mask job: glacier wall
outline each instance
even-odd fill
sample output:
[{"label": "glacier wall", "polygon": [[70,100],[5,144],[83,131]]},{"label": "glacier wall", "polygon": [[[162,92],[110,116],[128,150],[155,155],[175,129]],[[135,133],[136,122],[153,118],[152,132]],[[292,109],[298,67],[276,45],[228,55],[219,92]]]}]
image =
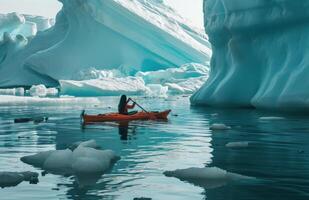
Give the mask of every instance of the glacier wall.
[{"label": "glacier wall", "polygon": [[139,71],[153,71],[182,65],[188,63],[196,63],[207,64],[210,59],[211,50],[209,42],[205,34],[188,26],[185,20],[164,4],[163,1],[153,0],[61,0],[63,7],[56,17],[56,24],[51,28],[43,32],[39,32],[35,37],[29,38],[19,35],[15,38],[5,31],[4,38],[0,45],[0,87],[30,86],[36,84],[43,84],[47,86],[59,86],[59,80],[72,80],[81,71],[92,67],[101,70],[108,70],[120,68],[129,68],[128,75],[133,75]]},{"label": "glacier wall", "polygon": [[289,0],[252,0],[248,1],[238,0],[204,0],[205,28],[212,46],[213,54],[211,61],[211,69],[210,76],[204,86],[191,97],[192,104],[199,105],[217,106],[226,107],[250,107],[280,109],[298,109],[309,108],[309,91],[307,88],[309,84],[309,56],[307,56],[309,49],[309,12],[307,12],[309,5],[309,1]]}]

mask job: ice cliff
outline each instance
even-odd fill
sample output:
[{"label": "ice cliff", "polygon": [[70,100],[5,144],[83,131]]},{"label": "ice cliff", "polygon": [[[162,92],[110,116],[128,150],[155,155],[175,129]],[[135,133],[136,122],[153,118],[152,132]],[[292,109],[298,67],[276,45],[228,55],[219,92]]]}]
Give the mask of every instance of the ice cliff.
[{"label": "ice cliff", "polygon": [[254,0],[249,1],[239,0],[204,0],[205,28],[212,46],[213,52],[210,76],[206,83],[191,99],[193,104],[215,106],[271,108],[282,109],[309,108],[309,92],[307,88],[309,84],[309,58],[307,55],[309,51],[309,39],[307,34],[309,33],[309,15],[308,11],[309,5],[309,1],[281,0]]},{"label": "ice cliff", "polygon": [[[30,86],[36,84],[43,84],[47,86],[59,86],[59,80],[72,80],[79,73],[90,68],[94,68],[98,70],[108,70],[120,68],[127,68],[127,75],[134,75],[139,71],[154,71],[171,67],[177,67],[190,62],[205,64],[209,61],[211,52],[209,43],[205,34],[187,25],[186,21],[163,3],[163,1],[153,0],[61,0],[63,7],[57,16],[55,26],[43,32],[39,32],[34,38],[27,38],[28,34],[24,35],[22,31],[15,37],[8,33],[17,32],[4,29],[7,25],[0,27],[0,32],[5,32],[0,47],[0,87]],[[22,22],[17,15],[5,21],[17,21],[17,24]],[[0,24],[5,24],[4,20],[0,19]],[[2,18],[9,18],[8,15]]]}]

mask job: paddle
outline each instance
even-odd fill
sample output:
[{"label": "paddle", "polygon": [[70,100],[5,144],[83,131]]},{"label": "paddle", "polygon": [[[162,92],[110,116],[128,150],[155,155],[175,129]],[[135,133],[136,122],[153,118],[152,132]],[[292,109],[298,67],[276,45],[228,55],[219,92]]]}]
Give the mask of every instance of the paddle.
[{"label": "paddle", "polygon": [[134,103],[144,111],[144,112],[149,113],[148,111],[147,111],[140,105],[132,99],[130,97],[130,101],[132,101]]}]

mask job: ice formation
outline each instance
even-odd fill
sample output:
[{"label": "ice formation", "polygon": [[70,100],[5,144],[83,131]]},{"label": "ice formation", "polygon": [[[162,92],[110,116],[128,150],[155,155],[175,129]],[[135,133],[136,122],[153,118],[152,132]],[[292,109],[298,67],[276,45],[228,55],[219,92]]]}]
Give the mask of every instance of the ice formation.
[{"label": "ice formation", "polygon": [[77,80],[60,80],[60,90],[62,95],[83,96],[109,96],[120,95],[124,93],[131,95],[145,95],[149,97],[165,97],[169,94],[192,94],[206,81],[208,74],[208,67],[197,63],[189,63],[177,68],[170,68],[162,70],[143,72],[138,72],[133,76],[128,76],[127,69],[107,70],[98,70],[94,68],[80,71],[74,79]]},{"label": "ice formation", "polygon": [[241,175],[240,174],[232,173],[222,169],[215,167],[207,167],[203,168],[196,168],[180,169],[173,171],[168,171],[164,172],[165,175],[169,177],[175,177],[179,179],[207,189],[212,189],[216,188],[221,187],[231,182],[239,182],[246,181],[255,180],[255,178]]},{"label": "ice formation", "polygon": [[29,164],[55,174],[69,175],[73,174],[79,176],[95,174],[99,174],[101,175],[111,168],[112,166],[119,158],[113,151],[109,150],[98,150],[94,148],[98,146],[95,141],[91,140],[91,141],[82,142],[72,151],[71,149],[59,150],[54,150],[43,152],[38,153],[34,155],[25,156],[20,159],[25,163]]},{"label": "ice formation", "polygon": [[309,107],[309,92],[307,88],[309,81],[309,61],[307,44],[309,39],[307,35],[309,31],[308,22],[309,13],[307,12],[309,5],[309,1],[281,0],[274,0],[270,1],[260,0],[251,1],[235,0],[204,0],[205,28],[212,46],[213,54],[211,62],[211,71],[210,76],[206,83],[191,99],[192,103],[197,105],[248,107],[283,109],[301,109]]},{"label": "ice formation", "polygon": [[0,45],[0,87],[29,86],[43,84],[49,87],[59,86],[59,80],[73,80],[80,71],[93,67],[99,70],[107,70],[123,68],[128,69],[127,75],[134,75],[139,71],[154,71],[171,67],[178,67],[184,64],[194,62],[208,65],[211,52],[207,37],[201,30],[196,30],[187,25],[186,21],[173,10],[165,5],[163,1],[147,0],[61,0],[63,7],[57,16],[55,26],[43,32],[39,32],[34,38],[28,38],[21,32],[16,38],[7,33]]},{"label": "ice formation", "polygon": [[32,183],[37,183],[38,181],[38,173],[32,172],[0,172],[0,186],[1,188],[8,187],[12,187],[16,186],[22,182],[25,181]]},{"label": "ice formation", "polygon": [[32,37],[36,35],[38,31],[43,31],[49,28],[53,25],[53,21],[54,20],[39,16],[24,15],[16,13],[10,13],[8,14],[0,14],[0,42],[3,38],[3,34],[5,33],[9,33],[12,37],[16,37],[18,35],[22,35],[25,37]]}]

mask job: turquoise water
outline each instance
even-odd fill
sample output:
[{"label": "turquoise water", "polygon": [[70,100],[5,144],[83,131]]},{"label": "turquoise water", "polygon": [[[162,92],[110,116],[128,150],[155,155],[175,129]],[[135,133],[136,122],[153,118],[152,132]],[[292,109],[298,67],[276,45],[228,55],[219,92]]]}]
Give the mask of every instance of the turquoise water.
[{"label": "turquoise water", "polygon": [[[41,170],[20,162],[20,157],[42,151],[65,148],[76,141],[95,139],[103,148],[115,150],[121,158],[109,173],[105,174],[93,185],[80,188],[74,178],[50,174],[39,177],[39,183],[34,185],[24,182],[15,187],[0,189],[1,199],[11,200],[22,199],[115,199],[132,200],[136,197],[145,197],[162,200],[172,199],[183,200],[215,200],[228,199],[232,200],[251,199],[255,200],[274,199],[282,200],[299,199],[309,199],[309,117],[302,115],[292,115],[260,112],[253,110],[221,110],[190,107],[188,97],[173,97],[166,100],[137,98],[142,105],[153,110],[162,110],[172,108],[173,112],[168,122],[133,122],[129,124],[127,129],[114,123],[95,125],[80,127],[79,113],[83,108],[78,106],[66,107],[53,107],[49,106],[33,107],[0,107],[0,171],[23,171],[28,170],[41,173]],[[217,188],[207,189],[163,175],[163,171],[205,166],[210,167],[214,166],[235,173],[256,178],[253,182],[233,182]],[[102,105],[87,108],[87,113],[110,112],[114,110],[109,107],[116,107],[118,98],[101,98]],[[13,118],[32,116],[49,116],[49,122],[38,124],[29,123],[19,124],[13,124]],[[231,149],[224,146],[229,142],[237,142],[240,141],[251,141],[248,148]],[[222,123],[231,126],[231,130],[223,131],[210,131],[209,126],[214,123]],[[280,116],[284,119],[260,120],[266,116]]]}]

